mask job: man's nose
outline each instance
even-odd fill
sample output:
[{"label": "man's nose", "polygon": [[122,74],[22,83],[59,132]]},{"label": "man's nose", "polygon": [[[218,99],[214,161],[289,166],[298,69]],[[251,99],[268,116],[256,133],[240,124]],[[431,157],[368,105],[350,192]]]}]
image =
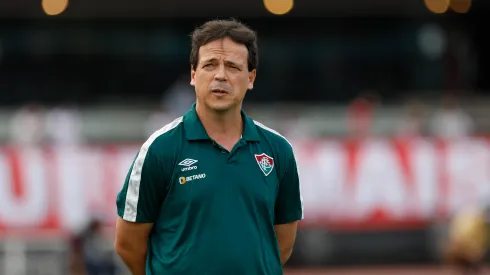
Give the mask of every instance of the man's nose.
[{"label": "man's nose", "polygon": [[220,65],[217,69],[215,76],[215,79],[218,81],[225,81],[227,80],[225,67],[224,65]]}]

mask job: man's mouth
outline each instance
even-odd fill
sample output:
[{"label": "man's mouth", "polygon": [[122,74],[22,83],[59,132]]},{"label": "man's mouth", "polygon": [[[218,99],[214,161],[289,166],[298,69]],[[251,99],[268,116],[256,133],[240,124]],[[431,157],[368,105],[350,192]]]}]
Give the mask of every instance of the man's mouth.
[{"label": "man's mouth", "polygon": [[215,94],[221,95],[228,94],[228,92],[226,90],[218,88],[214,88],[216,89],[212,89],[212,93]]}]

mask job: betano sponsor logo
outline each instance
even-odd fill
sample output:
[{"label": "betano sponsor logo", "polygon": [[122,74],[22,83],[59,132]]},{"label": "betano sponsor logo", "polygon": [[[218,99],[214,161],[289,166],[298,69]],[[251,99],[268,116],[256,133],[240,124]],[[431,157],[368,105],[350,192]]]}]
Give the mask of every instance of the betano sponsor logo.
[{"label": "betano sponsor logo", "polygon": [[179,179],[179,183],[181,184],[185,184],[187,182],[194,181],[192,180],[204,179],[206,176],[206,174],[204,173],[200,174],[198,174],[185,177],[180,177]]}]

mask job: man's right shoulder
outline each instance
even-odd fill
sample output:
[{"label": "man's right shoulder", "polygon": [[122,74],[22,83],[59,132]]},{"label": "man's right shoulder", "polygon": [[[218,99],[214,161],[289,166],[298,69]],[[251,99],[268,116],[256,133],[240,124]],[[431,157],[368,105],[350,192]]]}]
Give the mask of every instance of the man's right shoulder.
[{"label": "man's right shoulder", "polygon": [[175,149],[180,147],[180,145],[182,142],[182,129],[183,117],[179,117],[174,120],[153,133],[143,144],[141,147],[142,150],[148,150],[151,148],[152,151],[159,154],[163,154],[167,155],[169,153],[175,152]]}]

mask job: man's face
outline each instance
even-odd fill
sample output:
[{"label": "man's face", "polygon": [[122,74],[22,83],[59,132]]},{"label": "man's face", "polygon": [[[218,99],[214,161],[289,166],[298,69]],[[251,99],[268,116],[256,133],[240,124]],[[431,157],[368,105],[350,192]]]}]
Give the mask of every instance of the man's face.
[{"label": "man's face", "polygon": [[198,104],[203,104],[205,107],[215,111],[222,112],[227,111],[241,105],[242,102],[248,89],[252,89],[255,78],[256,70],[248,72],[248,51],[245,45],[239,44],[228,38],[214,41],[202,46],[199,50],[197,67],[191,70],[191,85],[195,86],[196,93]]}]

